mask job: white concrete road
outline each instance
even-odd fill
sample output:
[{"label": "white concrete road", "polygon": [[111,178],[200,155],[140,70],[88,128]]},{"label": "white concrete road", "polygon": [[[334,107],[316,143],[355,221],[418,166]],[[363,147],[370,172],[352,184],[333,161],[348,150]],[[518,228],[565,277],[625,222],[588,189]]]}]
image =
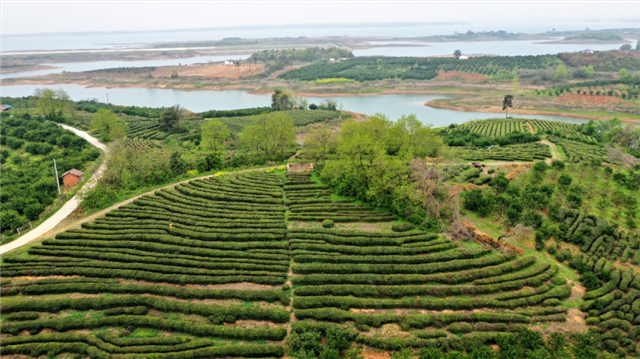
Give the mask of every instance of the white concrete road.
[{"label": "white concrete road", "polygon": [[[4,254],[15,249],[25,245],[38,238],[52,229],[71,214],[76,209],[80,203],[79,194],[76,194],[69,200],[54,214],[38,226],[10,243],[0,246],[0,255]],[[85,139],[94,146],[103,151],[106,155],[107,149],[106,145],[102,143],[98,140],[85,132],[63,124],[58,124],[62,127],[73,132],[79,136]],[[94,187],[97,181],[102,175],[106,167],[106,158],[104,158],[102,164],[96,171],[91,178],[87,181],[79,192],[83,192]]]}]

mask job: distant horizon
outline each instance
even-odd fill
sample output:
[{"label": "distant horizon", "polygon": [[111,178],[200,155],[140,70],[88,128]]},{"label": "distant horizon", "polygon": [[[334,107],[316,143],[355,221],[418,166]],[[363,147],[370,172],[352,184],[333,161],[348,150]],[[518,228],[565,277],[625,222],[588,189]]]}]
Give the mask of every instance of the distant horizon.
[{"label": "distant horizon", "polygon": [[374,1],[350,0],[340,1],[328,0],[291,1],[287,0],[189,1],[156,1],[134,0],[126,2],[117,2],[102,0],[65,2],[55,0],[35,1],[3,1],[1,6],[0,29],[2,36],[25,36],[127,33],[210,30],[215,29],[235,29],[315,27],[337,26],[341,28],[371,25],[382,26],[410,24],[444,26],[475,27],[501,29],[506,31],[523,33],[535,29],[555,28],[561,30],[566,30],[565,26],[577,30],[581,27],[605,27],[612,28],[627,27],[640,28],[640,1],[616,0],[596,2],[586,2],[579,0],[539,1],[525,0],[498,1],[474,0],[423,0]]},{"label": "distant horizon", "polygon": [[[175,32],[208,31],[242,30],[277,29],[294,29],[327,28],[331,27],[346,28],[394,27],[440,26],[474,26],[469,22],[458,22],[440,21],[438,22],[370,22],[348,23],[333,22],[321,23],[301,23],[279,24],[245,25],[229,26],[207,27],[179,28],[139,30],[116,30],[94,31],[71,31],[30,33],[2,34],[1,37],[20,37],[43,36],[79,36],[121,34],[152,33]],[[516,32],[497,28],[491,30],[479,30],[476,32],[493,31],[503,31],[526,34],[542,34],[548,32]],[[599,29],[593,29],[593,31],[621,30],[626,29],[640,29],[640,25],[637,27],[623,27]],[[603,22],[604,20],[592,19],[578,21],[585,24],[591,24]],[[635,23],[636,19],[618,19],[617,21],[623,23]],[[586,28],[576,29],[561,29],[557,32],[572,31],[582,31]],[[430,36],[439,36],[450,35],[445,33]],[[390,35],[389,37],[398,37]]]}]

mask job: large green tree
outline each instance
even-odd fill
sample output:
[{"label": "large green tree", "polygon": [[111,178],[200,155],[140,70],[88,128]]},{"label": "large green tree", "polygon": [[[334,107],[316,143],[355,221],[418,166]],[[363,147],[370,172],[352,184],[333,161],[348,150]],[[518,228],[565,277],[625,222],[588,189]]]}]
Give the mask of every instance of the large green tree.
[{"label": "large green tree", "polygon": [[178,105],[173,106],[165,109],[162,113],[160,119],[159,126],[161,131],[171,132],[179,128],[185,117],[185,109]]},{"label": "large green tree", "polygon": [[100,138],[104,141],[108,142],[123,138],[128,130],[128,126],[125,120],[119,117],[110,110],[100,109],[94,115],[94,119],[92,123],[92,128],[98,131]]},{"label": "large green tree", "polygon": [[201,147],[205,150],[212,151],[214,156],[219,156],[221,151],[224,150],[224,141],[229,139],[230,135],[229,131],[226,125],[219,120],[215,119],[206,122],[201,128]]},{"label": "large green tree", "polygon": [[330,153],[335,151],[337,136],[331,127],[321,124],[313,124],[307,134],[304,140],[304,152],[305,156],[313,161],[319,168],[323,168]]},{"label": "large green tree", "polygon": [[283,111],[292,109],[296,105],[294,97],[290,92],[278,89],[276,89],[272,95],[272,102],[271,107],[276,110]]},{"label": "large green tree", "polygon": [[553,80],[556,82],[562,82],[567,81],[570,77],[565,65],[563,64],[559,64],[555,71]]},{"label": "large green tree", "polygon": [[513,100],[514,96],[510,94],[508,94],[504,96],[503,101],[503,105],[502,110],[506,110],[506,114],[505,117],[508,117],[508,108],[513,108]]},{"label": "large green tree", "polygon": [[[409,163],[416,157],[438,156],[443,148],[441,139],[435,136],[430,128],[423,125],[413,116],[404,116],[395,123],[382,114],[376,114],[367,121],[359,122],[349,119],[343,123],[339,136],[335,155],[328,159],[321,175],[323,179],[336,189],[338,193],[356,197],[374,205],[387,209],[405,216],[412,215],[415,210],[414,201],[419,209],[423,202],[416,197],[411,180]],[[421,221],[425,215],[419,215]]]},{"label": "large green tree", "polygon": [[73,115],[73,103],[67,93],[61,89],[56,90],[43,88],[37,88],[33,96],[34,101],[39,113],[49,120],[55,120],[60,118],[65,111]]},{"label": "large green tree", "polygon": [[275,112],[259,115],[257,119],[243,130],[240,135],[241,144],[245,150],[261,158],[271,160],[282,160],[286,149],[293,145],[293,141],[295,137],[295,131],[293,121],[287,114],[280,112]]}]

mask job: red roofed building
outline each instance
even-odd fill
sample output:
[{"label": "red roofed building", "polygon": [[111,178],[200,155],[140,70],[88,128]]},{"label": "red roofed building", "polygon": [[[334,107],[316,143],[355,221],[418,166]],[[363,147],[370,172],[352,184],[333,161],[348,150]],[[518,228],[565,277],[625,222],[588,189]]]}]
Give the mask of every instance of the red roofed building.
[{"label": "red roofed building", "polygon": [[71,186],[77,184],[82,178],[83,172],[76,169],[72,169],[72,170],[65,172],[62,176],[64,184],[64,186]]}]

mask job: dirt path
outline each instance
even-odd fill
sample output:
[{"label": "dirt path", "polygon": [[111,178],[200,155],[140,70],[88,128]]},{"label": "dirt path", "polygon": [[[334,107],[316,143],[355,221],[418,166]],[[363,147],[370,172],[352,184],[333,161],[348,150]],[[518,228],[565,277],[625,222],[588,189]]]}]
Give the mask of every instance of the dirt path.
[{"label": "dirt path", "polygon": [[526,123],[528,126],[530,130],[531,135],[535,135],[535,131],[534,128],[531,123],[527,121]]},{"label": "dirt path", "polygon": [[[112,210],[116,209],[130,203],[139,198],[156,192],[163,189],[170,189],[180,184],[199,179],[203,179],[211,177],[213,175],[207,175],[181,181],[162,187],[150,191],[133,197],[90,215],[77,220],[59,223],[65,218],[77,207],[80,202],[79,199],[75,206],[64,217],[59,219],[53,226],[49,226],[43,231],[39,231],[36,233],[36,230],[42,227],[42,225],[28,233],[19,239],[4,246],[0,247],[0,255],[8,252],[38,239],[43,239],[52,237],[59,233],[63,232],[70,229],[76,229],[81,228],[81,224],[92,221],[104,215]],[[238,173],[265,170],[275,168],[279,166],[271,166],[269,167],[265,167],[236,171],[230,173]],[[35,233],[28,241],[9,247],[11,245],[17,242],[31,233]],[[73,199],[68,202],[69,204]]]},{"label": "dirt path", "polygon": [[552,157],[550,158],[552,159],[546,159],[545,162],[550,165],[554,159],[559,159],[559,152],[556,144],[553,143],[547,140],[544,139],[539,142],[550,147]]},{"label": "dirt path", "polygon": [[[106,157],[100,166],[90,179],[82,188],[81,190],[68,201],[55,213],[37,227],[13,241],[7,244],[0,246],[0,255],[4,254],[27,244],[39,238],[56,227],[78,207],[81,201],[79,197],[83,192],[93,188],[106,169]],[[107,146],[98,140],[85,132],[63,124],[58,124],[62,127],[73,132],[104,152],[107,156]]]}]

